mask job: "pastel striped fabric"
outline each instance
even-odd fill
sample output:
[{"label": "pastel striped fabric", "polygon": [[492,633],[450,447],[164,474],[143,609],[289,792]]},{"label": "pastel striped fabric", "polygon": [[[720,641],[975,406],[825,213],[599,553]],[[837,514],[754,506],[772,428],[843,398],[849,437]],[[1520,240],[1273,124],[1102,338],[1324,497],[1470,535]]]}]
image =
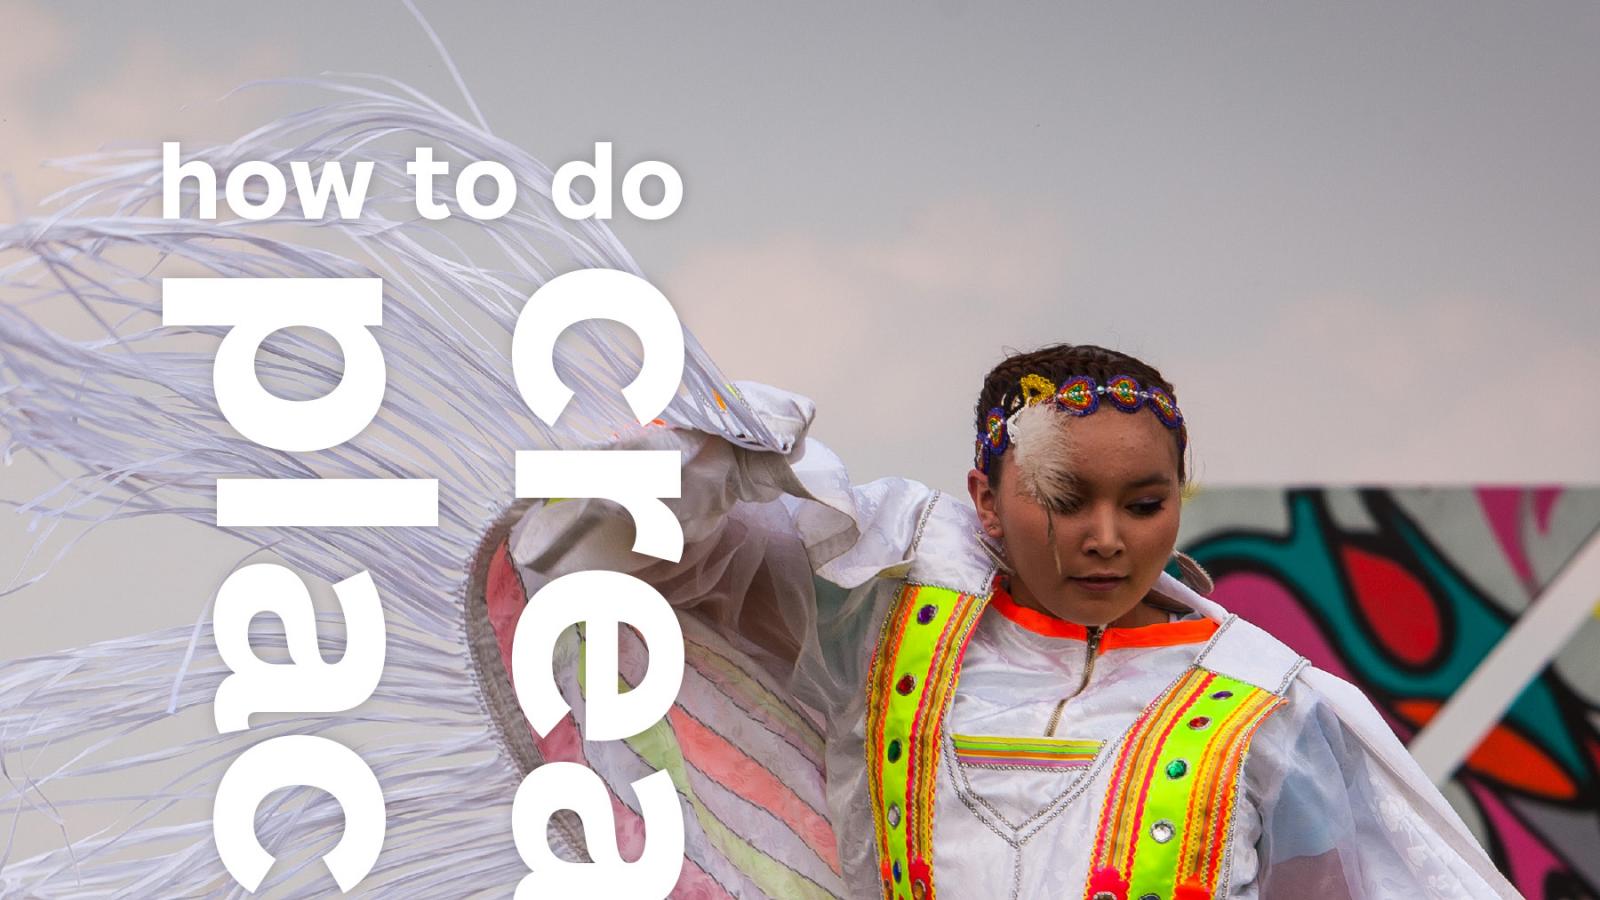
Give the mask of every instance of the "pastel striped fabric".
[{"label": "pastel striped fabric", "polygon": [[[660,723],[625,741],[586,742],[570,713],[546,736],[533,739],[544,760],[577,762],[594,769],[609,786],[627,785],[659,769],[669,772],[687,811],[683,872],[671,896],[680,900],[727,900],[750,896],[835,900],[844,896],[835,836],[826,817],[822,769],[823,739],[813,714],[787,700],[773,677],[711,629],[691,616],[682,616],[686,668],[678,701]],[[509,673],[511,636],[527,597],[503,543],[492,557],[487,598],[503,661]],[[611,790],[616,845],[625,858],[635,858],[643,851],[646,834],[633,792]],[[646,649],[635,631],[619,629],[619,688],[626,690],[640,682],[648,666]],[[586,677],[581,625],[576,657],[566,661],[581,690]],[[563,693],[575,708],[582,709],[581,697],[570,693],[563,677]]]},{"label": "pastel striped fabric", "polygon": [[958,761],[964,765],[997,768],[1056,770],[1083,768],[1091,764],[1102,748],[1104,742],[1046,737],[1029,738],[1025,737],[985,736],[954,734],[952,739]]}]

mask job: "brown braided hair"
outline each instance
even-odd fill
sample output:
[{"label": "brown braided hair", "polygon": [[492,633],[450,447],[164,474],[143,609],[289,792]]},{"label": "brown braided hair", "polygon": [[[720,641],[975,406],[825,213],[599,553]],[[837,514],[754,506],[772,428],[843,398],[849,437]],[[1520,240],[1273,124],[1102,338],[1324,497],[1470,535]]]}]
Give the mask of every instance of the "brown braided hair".
[{"label": "brown braided hair", "polygon": [[[1009,413],[1020,407],[1023,399],[1019,379],[1030,374],[1037,374],[1058,385],[1071,376],[1087,375],[1101,385],[1116,375],[1129,375],[1145,387],[1160,387],[1177,402],[1176,390],[1155,368],[1132,356],[1095,345],[1062,343],[1048,346],[1030,352],[1013,354],[996,365],[985,378],[975,409],[975,434],[985,434],[988,411],[997,406]],[[1180,484],[1188,483],[1183,450],[1187,442],[1186,424],[1173,433],[1179,449],[1178,471]],[[989,476],[996,484],[1005,456],[991,460]]]}]

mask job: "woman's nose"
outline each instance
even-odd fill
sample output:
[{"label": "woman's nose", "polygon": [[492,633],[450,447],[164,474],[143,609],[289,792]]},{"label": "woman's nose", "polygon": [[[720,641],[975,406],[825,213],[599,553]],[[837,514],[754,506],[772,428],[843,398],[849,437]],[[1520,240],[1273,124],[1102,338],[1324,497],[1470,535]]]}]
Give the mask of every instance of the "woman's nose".
[{"label": "woman's nose", "polygon": [[1107,508],[1097,508],[1090,513],[1083,549],[1085,553],[1107,557],[1113,556],[1123,549],[1115,509]]}]

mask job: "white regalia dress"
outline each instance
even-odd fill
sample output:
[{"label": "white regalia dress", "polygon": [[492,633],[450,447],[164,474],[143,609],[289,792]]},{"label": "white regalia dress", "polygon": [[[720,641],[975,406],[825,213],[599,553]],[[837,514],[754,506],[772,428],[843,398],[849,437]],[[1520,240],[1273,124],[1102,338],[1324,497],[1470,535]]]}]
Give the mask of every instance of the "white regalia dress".
[{"label": "white regalia dress", "polygon": [[[593,568],[629,571],[658,586],[677,609],[738,639],[817,716],[825,736],[825,792],[846,896],[917,896],[910,871],[886,872],[878,830],[896,831],[874,807],[871,740],[872,670],[890,614],[907,585],[944,587],[988,601],[975,619],[951,688],[935,766],[931,881],[946,897],[1087,897],[1097,837],[1121,752],[1141,719],[1195,664],[1262,690],[1270,710],[1232,751],[1247,754],[1235,782],[1220,781],[1214,790],[1236,792],[1228,813],[1156,830],[1169,847],[1183,843],[1187,826],[1213,841],[1215,896],[1261,898],[1517,897],[1363,695],[1165,572],[1155,590],[1183,612],[1164,625],[1090,631],[1018,606],[1004,593],[991,558],[976,545],[977,517],[964,501],[899,478],[851,486],[836,456],[806,434],[813,410],[808,399],[745,383],[739,392],[791,452],[752,451],[706,434],[662,429],[642,437],[636,446],[683,450],[685,496],[677,508],[690,543],[680,564],[633,556],[627,517],[602,503],[566,502],[530,512],[512,534],[512,556],[540,562],[536,573],[523,568],[530,585],[565,572]],[[1185,778],[1204,768],[1196,757],[1185,761]],[[581,540],[569,539],[577,522],[585,523]],[[769,831],[787,830],[775,816]]]}]

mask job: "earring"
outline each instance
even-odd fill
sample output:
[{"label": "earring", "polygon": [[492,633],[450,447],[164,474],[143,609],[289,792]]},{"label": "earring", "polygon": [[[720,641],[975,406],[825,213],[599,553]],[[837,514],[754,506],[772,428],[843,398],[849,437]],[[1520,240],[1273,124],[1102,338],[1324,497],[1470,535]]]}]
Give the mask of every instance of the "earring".
[{"label": "earring", "polygon": [[1214,581],[1207,571],[1195,560],[1183,552],[1174,550],[1173,556],[1176,560],[1181,574],[1180,580],[1202,597],[1208,596],[1214,589]]},{"label": "earring", "polygon": [[1004,558],[1004,546],[1002,542],[998,550],[990,544],[984,531],[980,530],[973,532],[974,537],[980,547],[1002,573],[1014,574],[1014,570]]}]

